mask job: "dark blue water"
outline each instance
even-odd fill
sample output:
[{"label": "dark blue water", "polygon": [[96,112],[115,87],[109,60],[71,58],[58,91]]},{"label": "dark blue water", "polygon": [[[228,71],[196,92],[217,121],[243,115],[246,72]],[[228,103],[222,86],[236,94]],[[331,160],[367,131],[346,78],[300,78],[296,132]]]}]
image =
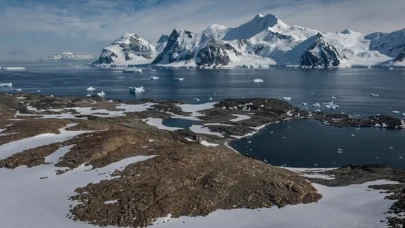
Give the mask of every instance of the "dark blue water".
[{"label": "dark blue water", "polygon": [[[357,164],[386,164],[394,167],[405,168],[405,131],[401,130],[367,129],[363,128],[358,130],[354,128],[337,128],[324,125],[318,121],[314,120],[296,120],[268,126],[254,136],[234,141],[231,145],[240,152],[252,155],[262,160],[266,160],[273,165],[292,167],[336,167],[346,165],[350,163]],[[342,149],[340,154],[338,149]]]},{"label": "dark blue water", "polygon": [[[143,98],[153,98],[161,100],[177,100],[189,103],[205,103],[211,97],[215,100],[227,98],[252,97],[263,97],[280,98],[287,96],[292,98],[291,104],[298,105],[302,103],[329,102],[332,95],[337,97],[336,103],[341,107],[338,112],[356,113],[364,115],[377,114],[390,114],[392,110],[398,110],[405,113],[405,69],[400,69],[391,71],[384,69],[356,69],[322,70],[276,69],[205,70],[175,69],[158,70],[154,72],[144,69],[142,74],[125,74],[120,70],[114,70],[91,68],[85,68],[85,63],[43,64],[28,64],[20,63],[27,66],[27,71],[16,72],[0,71],[0,82],[13,82],[14,88],[20,88],[27,92],[38,92],[60,96],[73,95],[87,95],[86,88],[93,85],[98,91],[104,91],[109,99],[118,99],[127,100]],[[128,93],[128,86],[144,86],[146,92],[134,95]],[[262,78],[264,83],[256,83],[249,82],[255,78]],[[381,97],[375,98],[370,96],[370,93],[378,93]],[[158,76],[161,80],[150,80],[149,76]],[[178,77],[183,77],[184,81],[179,82],[172,79]],[[2,92],[11,91],[7,88],[0,88]],[[199,102],[194,98],[199,98]]]},{"label": "dark blue water", "polygon": [[[223,70],[165,69],[159,69],[155,72],[144,68],[142,74],[125,74],[120,70],[101,69],[88,67],[86,62],[76,63],[59,63],[55,64],[21,63],[17,65],[28,68],[24,71],[0,71],[0,82],[13,82],[14,89],[21,88],[25,92],[36,93],[38,89],[43,93],[58,96],[82,96],[87,94],[86,88],[93,86],[99,91],[104,91],[109,99],[118,99],[127,100],[143,98],[153,98],[161,100],[177,100],[189,103],[206,103],[211,97],[215,102],[225,98],[256,97],[281,98],[287,96],[292,98],[291,104],[298,106],[305,102],[309,104],[309,110],[315,110],[310,104],[329,102],[331,96],[337,96],[336,103],[341,107],[334,112],[345,112],[349,114],[359,114],[364,116],[378,114],[392,114],[393,109],[405,113],[405,70],[367,69],[311,70],[289,69],[245,69]],[[351,129],[341,129],[328,127],[309,120],[270,126],[251,138],[235,142],[234,146],[241,152],[246,152],[277,165],[284,165],[296,167],[314,167],[314,163],[321,167],[334,167],[351,163],[383,163],[397,167],[405,167],[403,160],[398,158],[405,149],[405,131],[395,131],[375,129],[362,129],[358,131]],[[189,128],[194,122],[173,119],[164,121],[166,126]],[[144,86],[146,92],[134,95],[128,93],[128,86]],[[261,78],[265,82],[255,84],[250,81],[255,78]],[[14,92],[8,88],[0,88],[0,92]],[[150,80],[149,76],[158,76],[161,80]],[[181,82],[172,80],[180,77],[185,79]],[[380,95],[377,99],[369,94],[376,93]],[[338,148],[343,149],[343,154],[338,154]],[[12,66],[3,63],[2,66]],[[394,147],[393,151],[388,147]]]},{"label": "dark blue water", "polygon": [[164,119],[162,122],[162,124],[168,127],[173,127],[186,129],[190,128],[193,124],[198,125],[202,123],[200,121],[196,121],[184,119],[172,118],[168,118],[170,119]]}]

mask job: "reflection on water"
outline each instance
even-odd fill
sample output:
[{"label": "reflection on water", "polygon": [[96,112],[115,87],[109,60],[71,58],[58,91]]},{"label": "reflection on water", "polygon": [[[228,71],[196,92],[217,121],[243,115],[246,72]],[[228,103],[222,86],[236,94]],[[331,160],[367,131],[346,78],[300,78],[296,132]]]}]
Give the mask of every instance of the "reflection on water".
[{"label": "reflection on water", "polygon": [[351,164],[384,164],[395,167],[405,168],[405,131],[400,130],[341,128],[337,128],[324,125],[317,121],[313,120],[293,120],[278,124],[268,126],[254,136],[234,141],[231,146],[242,153],[249,154],[262,160],[266,160],[273,165],[293,167],[336,167]]}]

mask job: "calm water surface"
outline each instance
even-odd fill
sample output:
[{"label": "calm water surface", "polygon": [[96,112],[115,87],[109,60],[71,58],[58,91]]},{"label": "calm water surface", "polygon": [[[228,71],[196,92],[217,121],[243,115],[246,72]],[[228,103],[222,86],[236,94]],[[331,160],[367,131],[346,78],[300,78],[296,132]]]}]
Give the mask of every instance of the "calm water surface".
[{"label": "calm water surface", "polygon": [[[153,98],[161,100],[177,100],[189,103],[206,103],[211,97],[215,102],[225,98],[256,97],[281,98],[287,96],[292,97],[292,105],[299,106],[304,102],[309,104],[309,110],[315,110],[310,104],[328,102],[331,96],[337,97],[335,102],[341,107],[334,112],[345,112],[349,114],[359,114],[363,116],[378,114],[392,114],[393,109],[405,113],[405,70],[367,69],[311,70],[289,69],[250,69],[216,70],[166,69],[149,70],[144,68],[143,73],[125,74],[120,70],[101,69],[86,67],[87,62],[77,63],[50,64],[26,63],[17,64],[28,68],[24,71],[0,71],[0,82],[12,82],[15,88],[20,88],[25,92],[51,94],[57,96],[82,96],[87,94],[86,88],[92,86],[98,91],[104,91],[109,99],[129,100],[143,98]],[[233,146],[243,153],[249,153],[273,164],[300,167],[312,166],[325,167],[333,167],[350,163],[382,163],[405,168],[405,164],[400,157],[405,157],[400,152],[405,150],[405,132],[374,129],[362,129],[358,131],[351,129],[341,129],[324,126],[314,121],[294,121],[283,124],[270,126],[251,138],[236,141]],[[193,123],[179,120],[165,120],[167,126],[188,128]],[[144,86],[146,93],[134,95],[128,93],[128,86]],[[254,78],[262,78],[265,83],[251,83]],[[8,88],[0,88],[0,92],[14,92]],[[160,80],[150,80],[149,76],[158,76]],[[185,78],[181,82],[172,80],[179,77]],[[378,93],[379,97],[371,97],[369,93]],[[338,148],[343,149],[343,153],[338,154]],[[4,63],[0,66],[12,66]]]}]

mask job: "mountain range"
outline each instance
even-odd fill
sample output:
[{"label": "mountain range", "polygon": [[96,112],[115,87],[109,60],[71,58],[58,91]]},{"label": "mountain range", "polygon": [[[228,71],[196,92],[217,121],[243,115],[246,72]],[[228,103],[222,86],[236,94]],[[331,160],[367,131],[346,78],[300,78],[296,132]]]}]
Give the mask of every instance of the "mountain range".
[{"label": "mountain range", "polygon": [[114,41],[111,45],[103,49],[101,55],[93,64],[98,65],[102,64],[129,65],[149,64],[162,66],[179,67],[217,68],[248,67],[290,66],[308,68],[324,68],[368,66],[405,66],[405,29],[389,33],[376,32],[366,35],[347,29],[341,32],[323,32],[294,25],[288,25],[272,14],[264,15],[258,14],[252,20],[237,27],[231,28],[220,25],[211,25],[206,30],[196,33],[180,29],[174,29],[170,35],[162,35],[157,42],[150,42],[135,34],[128,33]]}]

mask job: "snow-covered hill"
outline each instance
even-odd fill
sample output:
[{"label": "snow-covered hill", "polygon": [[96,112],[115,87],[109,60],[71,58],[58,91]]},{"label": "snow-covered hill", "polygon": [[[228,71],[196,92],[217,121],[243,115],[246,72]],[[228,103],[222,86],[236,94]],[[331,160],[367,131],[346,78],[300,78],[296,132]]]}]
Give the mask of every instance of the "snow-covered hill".
[{"label": "snow-covered hill", "polygon": [[378,32],[366,35],[347,29],[341,32],[323,32],[294,25],[288,25],[276,16],[270,14],[266,15],[259,14],[250,21],[237,27],[231,28],[216,24],[209,26],[206,30],[196,33],[179,29],[174,29],[170,36],[163,35],[157,43],[151,43],[133,34],[127,34],[117,40],[111,45],[105,48],[96,63],[135,63],[140,64],[149,63],[166,66],[179,67],[187,66],[194,67],[267,67],[274,65],[311,67],[315,68],[324,67],[345,67],[379,65],[383,65],[389,62],[402,63],[403,53],[405,49],[405,29],[390,33],[384,33]]},{"label": "snow-covered hill", "polygon": [[104,48],[100,56],[93,64],[112,64],[110,63],[119,64],[150,64],[157,55],[157,48],[162,49],[162,46],[165,46],[165,36],[162,36],[158,43],[152,43],[140,37],[136,34],[126,33],[121,37],[116,40],[110,45]]}]

